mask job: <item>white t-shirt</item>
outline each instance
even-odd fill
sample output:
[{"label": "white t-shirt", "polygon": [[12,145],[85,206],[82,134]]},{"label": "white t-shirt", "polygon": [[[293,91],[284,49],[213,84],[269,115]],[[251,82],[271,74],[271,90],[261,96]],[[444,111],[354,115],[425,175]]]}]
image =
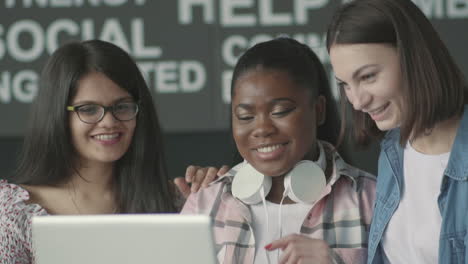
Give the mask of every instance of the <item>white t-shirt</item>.
[{"label": "white t-shirt", "polygon": [[[264,247],[268,244],[280,238],[279,235],[280,230],[279,223],[279,217],[280,205],[267,201],[266,200],[267,212],[268,210],[269,230],[267,230],[267,221],[264,208],[262,203],[251,205],[250,206],[253,222],[253,231],[255,239],[256,249],[255,264],[268,264]],[[302,225],[307,215],[311,209],[313,205],[300,203],[293,204],[285,204],[281,205],[281,211],[282,237],[294,233],[299,233]],[[268,251],[270,260],[270,264],[278,263],[278,256],[281,256],[281,250]]]},{"label": "white t-shirt", "polygon": [[418,152],[408,143],[404,151],[404,180],[402,198],[383,235],[382,244],[386,259],[384,263],[396,263],[429,264],[438,262],[438,253],[440,229],[442,220],[438,206],[438,198],[444,171],[448,163],[450,153],[446,153],[438,155],[427,155]]}]

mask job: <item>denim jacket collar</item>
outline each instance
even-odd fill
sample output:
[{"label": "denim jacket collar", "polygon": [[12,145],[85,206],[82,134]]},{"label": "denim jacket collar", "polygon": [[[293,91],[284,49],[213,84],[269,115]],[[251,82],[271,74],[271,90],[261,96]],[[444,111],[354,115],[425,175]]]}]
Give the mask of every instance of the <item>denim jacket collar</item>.
[{"label": "denim jacket collar", "polygon": [[400,129],[396,128],[386,133],[385,137],[381,143],[381,156],[382,154],[386,155],[389,162],[390,167],[393,172],[391,175],[395,176],[395,180],[397,181],[398,191],[399,196],[404,185],[403,176],[403,154],[404,150],[402,146],[401,146],[399,142],[400,138]]},{"label": "denim jacket collar", "polygon": [[[461,118],[459,127],[452,147],[448,164],[444,172],[445,175],[455,180],[468,180],[468,156],[463,155],[464,150],[468,149],[468,105],[465,105],[463,114]],[[403,149],[399,143],[400,133],[400,129],[398,128],[390,131],[385,135],[384,139],[381,143],[381,150],[386,153],[391,153],[395,151],[397,156],[400,157],[399,164],[392,164],[393,169],[402,168],[402,153]]]},{"label": "denim jacket collar", "polygon": [[468,148],[468,105],[465,105],[464,111],[458,128],[456,137],[454,141],[450,155],[449,161],[447,167],[445,171],[445,175],[455,180],[461,180],[465,181],[468,180],[468,156],[463,154]]}]

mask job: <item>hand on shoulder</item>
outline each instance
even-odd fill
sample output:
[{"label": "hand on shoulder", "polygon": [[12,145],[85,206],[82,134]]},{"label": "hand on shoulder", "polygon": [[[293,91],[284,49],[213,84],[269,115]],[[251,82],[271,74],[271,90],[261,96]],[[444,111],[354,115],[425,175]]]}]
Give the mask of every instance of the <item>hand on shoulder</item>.
[{"label": "hand on shoulder", "polygon": [[192,193],[196,192],[202,188],[205,188],[209,186],[209,184],[230,170],[229,166],[224,165],[220,168],[212,167],[204,167],[193,165],[187,166],[185,177],[178,177],[174,179],[174,183],[177,187],[178,191],[186,198]]}]

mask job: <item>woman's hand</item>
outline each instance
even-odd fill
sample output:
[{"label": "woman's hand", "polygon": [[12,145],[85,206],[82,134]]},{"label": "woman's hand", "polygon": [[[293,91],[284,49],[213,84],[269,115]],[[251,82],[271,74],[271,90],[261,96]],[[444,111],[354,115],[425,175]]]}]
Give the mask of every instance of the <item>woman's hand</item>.
[{"label": "woman's hand", "polygon": [[[225,174],[230,168],[229,166],[225,165],[220,168],[210,167],[202,167],[193,165],[189,165],[186,170],[185,178],[179,177],[175,178],[174,182],[178,189],[186,199],[190,194],[192,192],[197,192],[201,188],[207,188],[208,184],[215,180],[219,176]],[[188,185],[191,184],[191,186]]]},{"label": "woman's hand", "polygon": [[282,249],[282,253],[279,260],[279,264],[306,264],[310,263],[317,264],[327,264],[332,263],[331,250],[326,242],[322,240],[318,239],[313,239],[303,235],[295,234],[291,234],[275,241],[265,247],[266,250],[270,251],[278,249]]}]

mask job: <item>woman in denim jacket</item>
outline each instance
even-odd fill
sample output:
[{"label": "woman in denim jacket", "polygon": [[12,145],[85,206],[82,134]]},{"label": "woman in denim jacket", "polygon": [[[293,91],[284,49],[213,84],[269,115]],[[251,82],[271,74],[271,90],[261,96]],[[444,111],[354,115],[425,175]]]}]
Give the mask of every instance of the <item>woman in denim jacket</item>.
[{"label": "woman in denim jacket", "polygon": [[468,241],[467,226],[468,220],[468,88],[463,75],[429,21],[411,0],[356,0],[343,5],[335,14],[327,32],[327,47],[339,87],[351,106],[354,123],[354,131],[359,143],[368,143],[372,137],[383,138],[378,169],[376,202],[369,236],[368,263],[468,263],[466,248]]}]

